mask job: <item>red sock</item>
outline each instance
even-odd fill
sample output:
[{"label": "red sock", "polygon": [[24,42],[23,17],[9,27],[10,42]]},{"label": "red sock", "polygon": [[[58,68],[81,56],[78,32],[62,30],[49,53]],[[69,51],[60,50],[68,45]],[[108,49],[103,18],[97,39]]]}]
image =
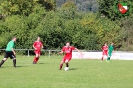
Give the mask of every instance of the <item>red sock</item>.
[{"label": "red sock", "polygon": [[60,64],[60,71],[62,68],[63,64]]},{"label": "red sock", "polygon": [[36,59],[36,62],[38,62],[39,58],[38,56]]},{"label": "red sock", "polygon": [[33,63],[34,62],[36,62],[36,58],[38,57],[34,57]]},{"label": "red sock", "polygon": [[100,59],[103,60],[103,57]]}]

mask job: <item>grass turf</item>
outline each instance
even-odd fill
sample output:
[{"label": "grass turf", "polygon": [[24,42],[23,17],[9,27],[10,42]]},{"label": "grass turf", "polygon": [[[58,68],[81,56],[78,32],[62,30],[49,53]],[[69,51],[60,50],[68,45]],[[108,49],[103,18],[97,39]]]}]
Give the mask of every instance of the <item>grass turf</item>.
[{"label": "grass turf", "polygon": [[[133,77],[133,61],[115,60],[113,60],[109,63],[105,61],[104,62],[100,62],[100,60],[74,60],[76,59],[71,60],[70,65],[70,69],[69,71],[59,70],[59,64],[61,60],[62,56],[53,56],[49,57],[45,56],[41,56],[40,60],[39,60],[38,64],[34,65],[32,64],[33,56],[28,57],[24,56],[17,56],[17,68],[14,68],[12,62],[11,58],[7,60],[0,69],[0,88],[133,88],[133,81],[132,83]],[[1,60],[3,57],[4,56],[0,56]],[[64,64],[63,69],[65,66]]]}]

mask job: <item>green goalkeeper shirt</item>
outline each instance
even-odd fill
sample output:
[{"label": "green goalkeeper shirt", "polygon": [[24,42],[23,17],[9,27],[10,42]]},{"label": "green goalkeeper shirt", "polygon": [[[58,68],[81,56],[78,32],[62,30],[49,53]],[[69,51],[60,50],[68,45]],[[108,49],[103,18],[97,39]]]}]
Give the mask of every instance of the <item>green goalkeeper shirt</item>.
[{"label": "green goalkeeper shirt", "polygon": [[114,51],[114,46],[110,45],[108,48],[108,52],[111,53],[112,53],[113,49]]},{"label": "green goalkeeper shirt", "polygon": [[7,45],[6,50],[7,51],[12,51],[12,48],[16,47],[15,46],[14,41],[11,40]]}]

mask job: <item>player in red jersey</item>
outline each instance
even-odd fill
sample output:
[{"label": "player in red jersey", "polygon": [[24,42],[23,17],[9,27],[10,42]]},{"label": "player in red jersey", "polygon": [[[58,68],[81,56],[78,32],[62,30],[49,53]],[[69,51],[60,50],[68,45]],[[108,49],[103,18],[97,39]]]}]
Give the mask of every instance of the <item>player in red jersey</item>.
[{"label": "player in red jersey", "polygon": [[43,48],[43,45],[41,41],[40,42],[40,37],[38,37],[36,41],[35,41],[33,45],[34,51],[36,56],[34,57],[33,64],[36,64],[38,62],[41,52],[41,48]]},{"label": "player in red jersey", "polygon": [[66,67],[69,67],[69,61],[71,60],[72,56],[72,52],[73,50],[77,50],[80,54],[82,54],[78,49],[72,46],[71,47],[69,41],[68,43],[67,41],[66,46],[63,47],[61,52],[60,53],[60,54],[65,53],[65,54],[60,64],[60,71],[62,68],[64,62],[66,65]]},{"label": "player in red jersey", "polygon": [[102,53],[103,51],[101,60],[102,62],[105,55],[107,58],[108,54],[108,48],[107,43],[106,41],[102,47]]}]

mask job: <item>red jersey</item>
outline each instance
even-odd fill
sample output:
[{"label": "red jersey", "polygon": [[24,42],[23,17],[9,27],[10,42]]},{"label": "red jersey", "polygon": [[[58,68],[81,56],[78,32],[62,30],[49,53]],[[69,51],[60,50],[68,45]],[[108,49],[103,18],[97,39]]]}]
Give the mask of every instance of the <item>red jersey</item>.
[{"label": "red jersey", "polygon": [[37,47],[37,50],[41,50],[42,46],[43,46],[42,42],[38,41],[35,41],[33,45],[36,49]]},{"label": "red jersey", "polygon": [[104,52],[108,51],[108,45],[107,47],[106,45],[102,47],[102,51],[106,51]]},{"label": "red jersey", "polygon": [[63,52],[65,52],[65,57],[72,57],[72,50],[75,50],[75,47],[71,46],[67,47],[68,46],[64,46],[62,49]]}]

